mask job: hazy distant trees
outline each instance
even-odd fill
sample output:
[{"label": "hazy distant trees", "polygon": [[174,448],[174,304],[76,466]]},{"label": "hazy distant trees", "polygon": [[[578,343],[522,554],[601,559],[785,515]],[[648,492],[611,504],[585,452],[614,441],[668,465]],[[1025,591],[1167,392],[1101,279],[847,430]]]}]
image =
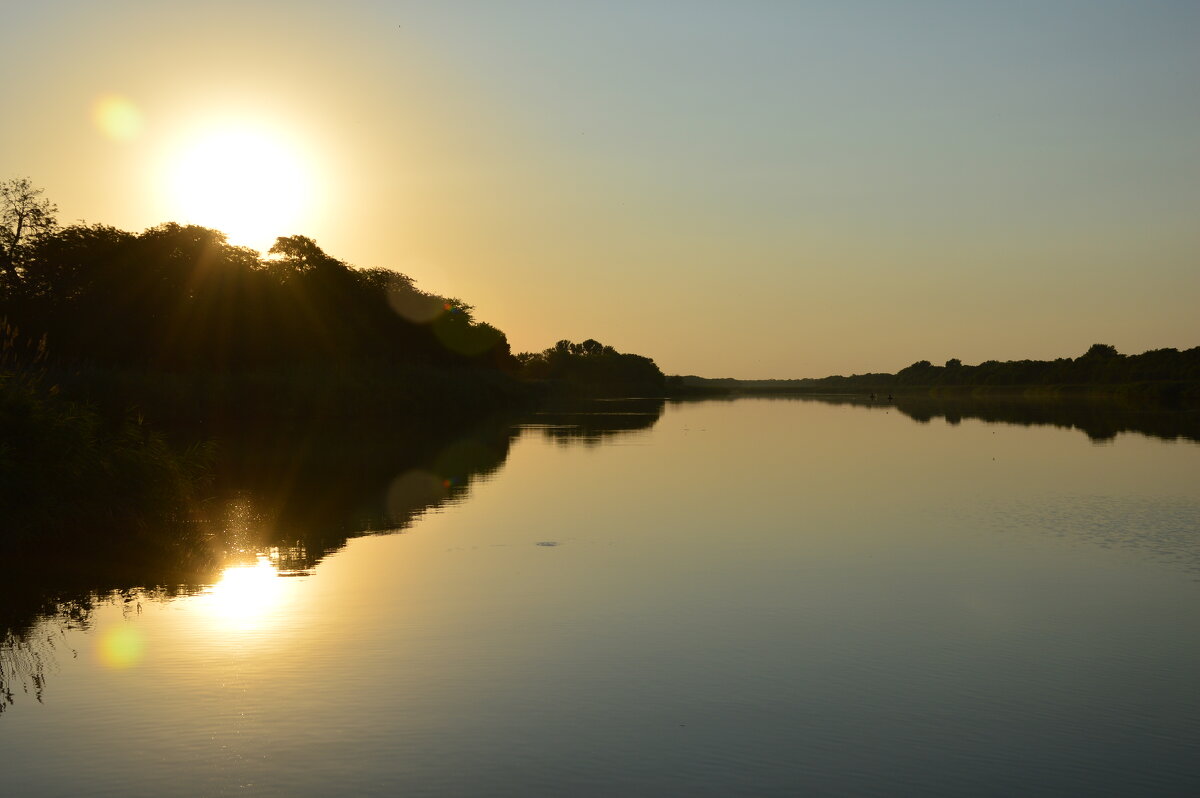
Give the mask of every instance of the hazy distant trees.
[{"label": "hazy distant trees", "polygon": [[1200,346],[1181,352],[1173,348],[1147,351],[1139,355],[1123,355],[1112,345],[1094,344],[1081,356],[1074,358],[1060,358],[1050,361],[1023,360],[1002,362],[994,360],[985,361],[975,366],[965,365],[958,358],[950,358],[942,367],[934,366],[927,360],[918,361],[894,374],[871,374],[846,377],[838,376],[801,381],[805,387],[823,390],[866,390],[889,389],[900,386],[926,387],[949,386],[1032,386],[1107,385],[1162,382],[1185,383],[1200,382]]},{"label": "hazy distant trees", "polygon": [[921,360],[898,372],[895,376],[895,382],[902,385],[907,384],[925,384],[930,379],[929,375],[936,367],[932,366],[931,362],[927,360]]}]

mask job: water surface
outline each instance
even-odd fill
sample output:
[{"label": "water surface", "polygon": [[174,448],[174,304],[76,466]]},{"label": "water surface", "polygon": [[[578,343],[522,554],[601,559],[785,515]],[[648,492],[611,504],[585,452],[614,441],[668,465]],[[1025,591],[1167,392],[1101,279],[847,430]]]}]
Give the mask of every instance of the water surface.
[{"label": "water surface", "polygon": [[252,489],[222,507],[224,527],[247,534],[238,558],[189,583],[125,592],[123,599],[44,606],[12,635],[4,648],[6,688],[14,694],[0,718],[0,755],[5,791],[15,795],[845,795],[1200,795],[1200,493],[1200,446],[1157,422],[1148,436],[1121,422],[1099,436],[1058,416],[1005,423],[992,412],[918,412],[893,406],[790,400],[685,403],[603,403],[583,412],[548,414],[458,439],[413,461],[354,473],[359,492],[336,502],[336,522],[312,509],[321,489],[310,484],[270,509]]}]

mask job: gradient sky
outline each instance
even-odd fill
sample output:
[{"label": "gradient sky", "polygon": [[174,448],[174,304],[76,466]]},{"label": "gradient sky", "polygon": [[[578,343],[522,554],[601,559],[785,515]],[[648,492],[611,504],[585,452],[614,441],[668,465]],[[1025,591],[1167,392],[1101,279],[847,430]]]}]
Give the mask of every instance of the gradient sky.
[{"label": "gradient sky", "polygon": [[[655,358],[666,372],[739,377],[797,377],[898,369],[916,360],[1049,358],[1079,354],[1096,341],[1127,351],[1200,345],[1200,3],[1183,0],[976,2],[613,2],[205,2],[45,0],[7,8],[0,34],[0,178],[29,176],[59,205],[61,221],[101,222],[136,231],[170,219],[218,225],[179,199],[180,163],[203,134],[252,130],[288,156],[302,176],[277,234],[304,233],[351,264],[404,270],[428,290],[467,299],[521,351],[589,337]],[[230,185],[230,198],[255,206],[256,186]],[[117,113],[98,125],[96,103],[117,97]]]}]

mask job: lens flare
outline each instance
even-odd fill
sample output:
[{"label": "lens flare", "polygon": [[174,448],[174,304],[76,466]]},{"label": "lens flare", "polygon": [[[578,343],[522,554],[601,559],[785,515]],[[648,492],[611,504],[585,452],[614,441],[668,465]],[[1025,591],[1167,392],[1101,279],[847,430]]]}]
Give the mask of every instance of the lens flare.
[{"label": "lens flare", "polygon": [[389,488],[386,501],[389,518],[394,522],[399,523],[411,518],[432,506],[439,504],[446,498],[449,487],[443,479],[431,472],[415,469],[406,472],[394,479]]},{"label": "lens flare", "polygon": [[92,116],[94,124],[105,136],[115,141],[128,141],[138,136],[143,129],[143,115],[136,105],[126,97],[114,94],[108,94],[97,99],[93,105]]},{"label": "lens flare", "polygon": [[139,663],[144,655],[145,643],[141,633],[133,624],[126,623],[108,628],[103,632],[98,643],[100,660],[109,668],[120,669],[131,667]]},{"label": "lens flare", "polygon": [[410,289],[397,288],[389,291],[388,296],[389,303],[394,311],[405,318],[415,323],[429,323],[438,318],[444,311],[443,303],[438,298]]},{"label": "lens flare", "polygon": [[450,305],[446,305],[443,313],[432,322],[432,328],[440,343],[448,349],[462,355],[473,356],[480,355],[494,348],[500,343],[502,335],[498,330],[489,326],[473,324],[466,320],[457,309]]}]

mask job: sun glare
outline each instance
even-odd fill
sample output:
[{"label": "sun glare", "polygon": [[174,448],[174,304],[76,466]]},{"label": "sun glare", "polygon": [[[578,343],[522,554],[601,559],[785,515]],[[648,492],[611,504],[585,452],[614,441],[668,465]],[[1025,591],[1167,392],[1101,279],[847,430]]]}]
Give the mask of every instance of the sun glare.
[{"label": "sun glare", "polygon": [[262,251],[270,247],[277,236],[299,233],[313,193],[311,173],[306,158],[287,136],[268,129],[244,125],[211,129],[193,138],[173,156],[169,172],[169,191],[173,220],[198,224],[218,229],[227,234],[231,243],[250,246]]},{"label": "sun glare", "polygon": [[283,598],[284,582],[268,558],[260,557],[255,565],[241,565],[227,568],[220,579],[204,597],[204,604],[214,618],[227,630],[238,629],[246,630],[255,628],[277,608]]}]

